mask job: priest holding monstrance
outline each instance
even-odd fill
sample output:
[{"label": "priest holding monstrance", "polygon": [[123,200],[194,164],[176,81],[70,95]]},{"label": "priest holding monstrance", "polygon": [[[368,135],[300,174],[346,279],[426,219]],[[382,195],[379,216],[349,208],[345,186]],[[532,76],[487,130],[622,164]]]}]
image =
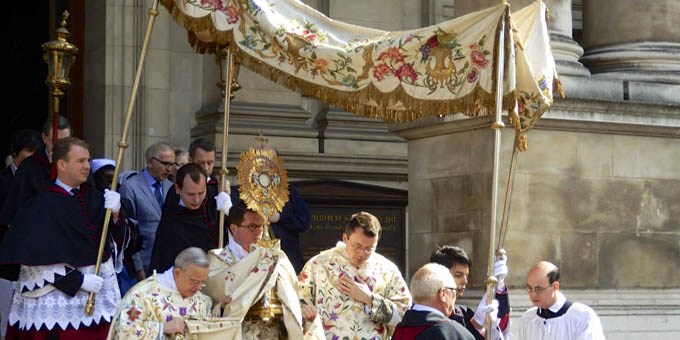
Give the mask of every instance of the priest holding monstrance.
[{"label": "priest holding monstrance", "polygon": [[221,249],[215,249],[210,252],[211,270],[207,285],[203,291],[216,301],[220,301],[230,296],[232,300],[221,311],[221,317],[233,320],[242,320],[240,333],[243,339],[281,339],[285,333],[288,339],[314,338],[314,334],[319,338],[324,338],[320,328],[314,333],[311,320],[307,320],[309,332],[304,333],[302,312],[297,293],[298,283],[294,268],[280,247],[279,240],[275,239],[267,223],[268,217],[282,209],[288,198],[287,175],[280,158],[272,149],[264,148],[252,149],[241,155],[241,161],[238,167],[239,197],[233,197],[234,204],[229,213],[229,226],[228,245]]}]

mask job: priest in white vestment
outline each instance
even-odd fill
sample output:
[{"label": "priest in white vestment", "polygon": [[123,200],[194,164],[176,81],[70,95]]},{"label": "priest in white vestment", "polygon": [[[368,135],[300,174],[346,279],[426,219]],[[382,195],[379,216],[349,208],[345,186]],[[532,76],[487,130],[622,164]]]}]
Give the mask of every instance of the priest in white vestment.
[{"label": "priest in white vestment", "polygon": [[397,266],[386,258],[375,252],[381,231],[380,221],[369,213],[361,212],[353,215],[343,234],[343,241],[337,243],[336,247],[323,251],[308,261],[299,275],[300,286],[299,293],[300,299],[304,305],[314,306],[320,318],[327,340],[355,339],[386,340],[390,338],[394,329],[411,305],[411,296],[407,286]]},{"label": "priest in white vestment", "polygon": [[603,329],[599,318],[592,308],[582,303],[568,301],[560,291],[559,276],[559,268],[551,263],[543,261],[534,265],[528,274],[526,288],[534,307],[525,312],[519,322],[518,338],[524,340],[605,340]]},{"label": "priest in white vestment", "polygon": [[[282,339],[287,332],[287,339],[303,339],[323,338],[319,324],[318,331],[313,327],[305,327],[309,332],[304,333],[302,313],[297,294],[298,284],[294,269],[284,252],[277,246],[266,247],[257,243],[262,239],[264,219],[260,215],[246,208],[243,202],[237,202],[229,211],[229,242],[225,248],[212,250],[209,254],[210,260],[210,278],[204,292],[217,301],[230,296],[231,301],[221,312],[221,317],[233,320],[244,320],[241,326],[241,340],[258,339]],[[280,300],[283,314],[279,320],[265,321],[246,317],[248,310],[265,294],[273,289]],[[313,317],[307,321],[307,326],[312,326]]]},{"label": "priest in white vestment", "polygon": [[155,273],[148,278],[140,282],[130,289],[122,301],[111,325],[107,339],[146,340],[171,338],[178,333],[185,334],[186,330],[185,323],[187,319],[198,317],[209,317],[212,309],[212,299],[199,291],[209,276],[209,261],[206,253],[199,248],[192,247],[184,250],[176,257],[174,266],[160,274]]}]

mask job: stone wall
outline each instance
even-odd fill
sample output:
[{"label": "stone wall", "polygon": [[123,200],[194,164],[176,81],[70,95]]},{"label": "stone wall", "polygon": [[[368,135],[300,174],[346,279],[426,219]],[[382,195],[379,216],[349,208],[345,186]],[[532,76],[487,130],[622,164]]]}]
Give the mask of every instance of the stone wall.
[{"label": "stone wall", "polygon": [[[200,109],[207,97],[219,98],[219,92],[214,86],[216,79],[210,76],[215,73],[213,69],[204,70],[204,64],[214,66],[213,58],[196,54],[188,44],[185,30],[175,23],[166,10],[159,8],[161,14],[156,18],[133,112],[128,140],[131,147],[125,151],[124,169],[138,169],[144,166],[144,149],[157,141],[166,141],[174,145],[188,145],[191,137],[189,127],[195,124],[193,114]],[[85,1],[85,44],[83,61],[85,65],[84,104],[85,109],[84,126],[84,138],[91,144],[93,156],[115,158],[132,90],[133,82],[149,17],[147,11],[153,1]]]},{"label": "stone wall", "polygon": [[[510,266],[514,269],[509,279],[511,286],[522,287],[529,265],[539,260],[551,260],[562,267],[564,285],[575,288],[680,288],[680,262],[680,202],[675,198],[680,189],[680,137],[678,133],[680,114],[677,106],[591,101],[574,98],[557,102],[535,129],[528,133],[529,150],[520,154],[513,193],[506,247],[510,255]],[[392,126],[393,130],[409,140],[409,178],[411,271],[423,264],[438,244],[461,243],[473,256],[478,268],[485,268],[488,243],[493,137],[489,118],[459,119],[452,117]],[[513,131],[506,129],[503,134],[498,216],[500,220],[511,151]],[[631,123],[644,116],[656,119],[657,126]],[[477,270],[472,276],[474,284],[480,285],[487,273]],[[593,113],[590,120],[575,120],[580,111]]]}]

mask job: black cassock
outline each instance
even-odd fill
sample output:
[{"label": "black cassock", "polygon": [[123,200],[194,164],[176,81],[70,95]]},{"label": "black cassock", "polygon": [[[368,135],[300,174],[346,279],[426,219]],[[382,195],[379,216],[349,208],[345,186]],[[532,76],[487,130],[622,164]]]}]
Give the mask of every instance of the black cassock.
[{"label": "black cassock", "polygon": [[[1,209],[7,196],[9,192],[9,188],[14,178],[14,174],[10,166],[8,166],[1,171],[0,172],[0,209]],[[2,240],[6,231],[9,226],[0,223],[0,240]]]},{"label": "black cassock", "polygon": [[9,225],[20,206],[38,193],[43,189],[53,184],[54,179],[51,176],[51,166],[46,154],[46,149],[44,144],[33,153],[33,154],[22,161],[9,187],[7,195],[0,212],[0,224],[5,225]]},{"label": "black cassock", "polygon": [[[218,195],[216,181],[210,181],[207,186],[206,198],[198,209],[193,210],[179,205],[179,198],[174,189],[169,190],[163,207],[161,220],[158,226],[149,269],[161,273],[173,266],[176,256],[183,250],[189,247],[198,247],[207,252],[218,247],[219,231],[219,217],[214,196]],[[228,222],[225,217],[224,236],[226,245],[227,242]]]},{"label": "black cassock", "polygon": [[[53,184],[44,189],[20,206],[5,237],[0,244],[0,277],[10,280],[17,280],[20,265],[38,266],[62,264],[72,268],[94,265],[96,261],[105,213],[102,193],[87,184],[80,185],[78,194],[72,196],[59,186]],[[129,232],[122,213],[116,222],[111,219],[109,227],[109,237],[119,248],[124,242],[124,238]],[[68,291],[73,290],[77,291],[82,281],[82,274],[76,269],[61,280],[64,287],[55,282],[55,288]],[[112,250],[108,241],[103,254],[102,264],[110,257]]]},{"label": "black cassock", "polygon": [[1,208],[7,195],[9,190],[9,186],[10,186],[14,178],[14,174],[10,165],[0,171],[0,208]]}]

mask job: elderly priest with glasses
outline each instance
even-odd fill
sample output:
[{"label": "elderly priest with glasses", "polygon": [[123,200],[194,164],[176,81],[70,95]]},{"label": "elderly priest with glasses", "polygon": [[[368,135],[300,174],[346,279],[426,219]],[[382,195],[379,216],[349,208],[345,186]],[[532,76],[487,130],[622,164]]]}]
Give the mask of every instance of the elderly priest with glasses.
[{"label": "elderly priest with glasses", "polygon": [[162,273],[155,273],[148,278],[134,286],[123,299],[117,311],[108,335],[108,340],[119,339],[140,340],[163,339],[185,334],[185,321],[190,318],[210,316],[212,307],[212,299],[199,291],[207,280],[210,269],[208,257],[204,251],[196,247],[190,247],[180,252],[174,260],[174,266]]}]

